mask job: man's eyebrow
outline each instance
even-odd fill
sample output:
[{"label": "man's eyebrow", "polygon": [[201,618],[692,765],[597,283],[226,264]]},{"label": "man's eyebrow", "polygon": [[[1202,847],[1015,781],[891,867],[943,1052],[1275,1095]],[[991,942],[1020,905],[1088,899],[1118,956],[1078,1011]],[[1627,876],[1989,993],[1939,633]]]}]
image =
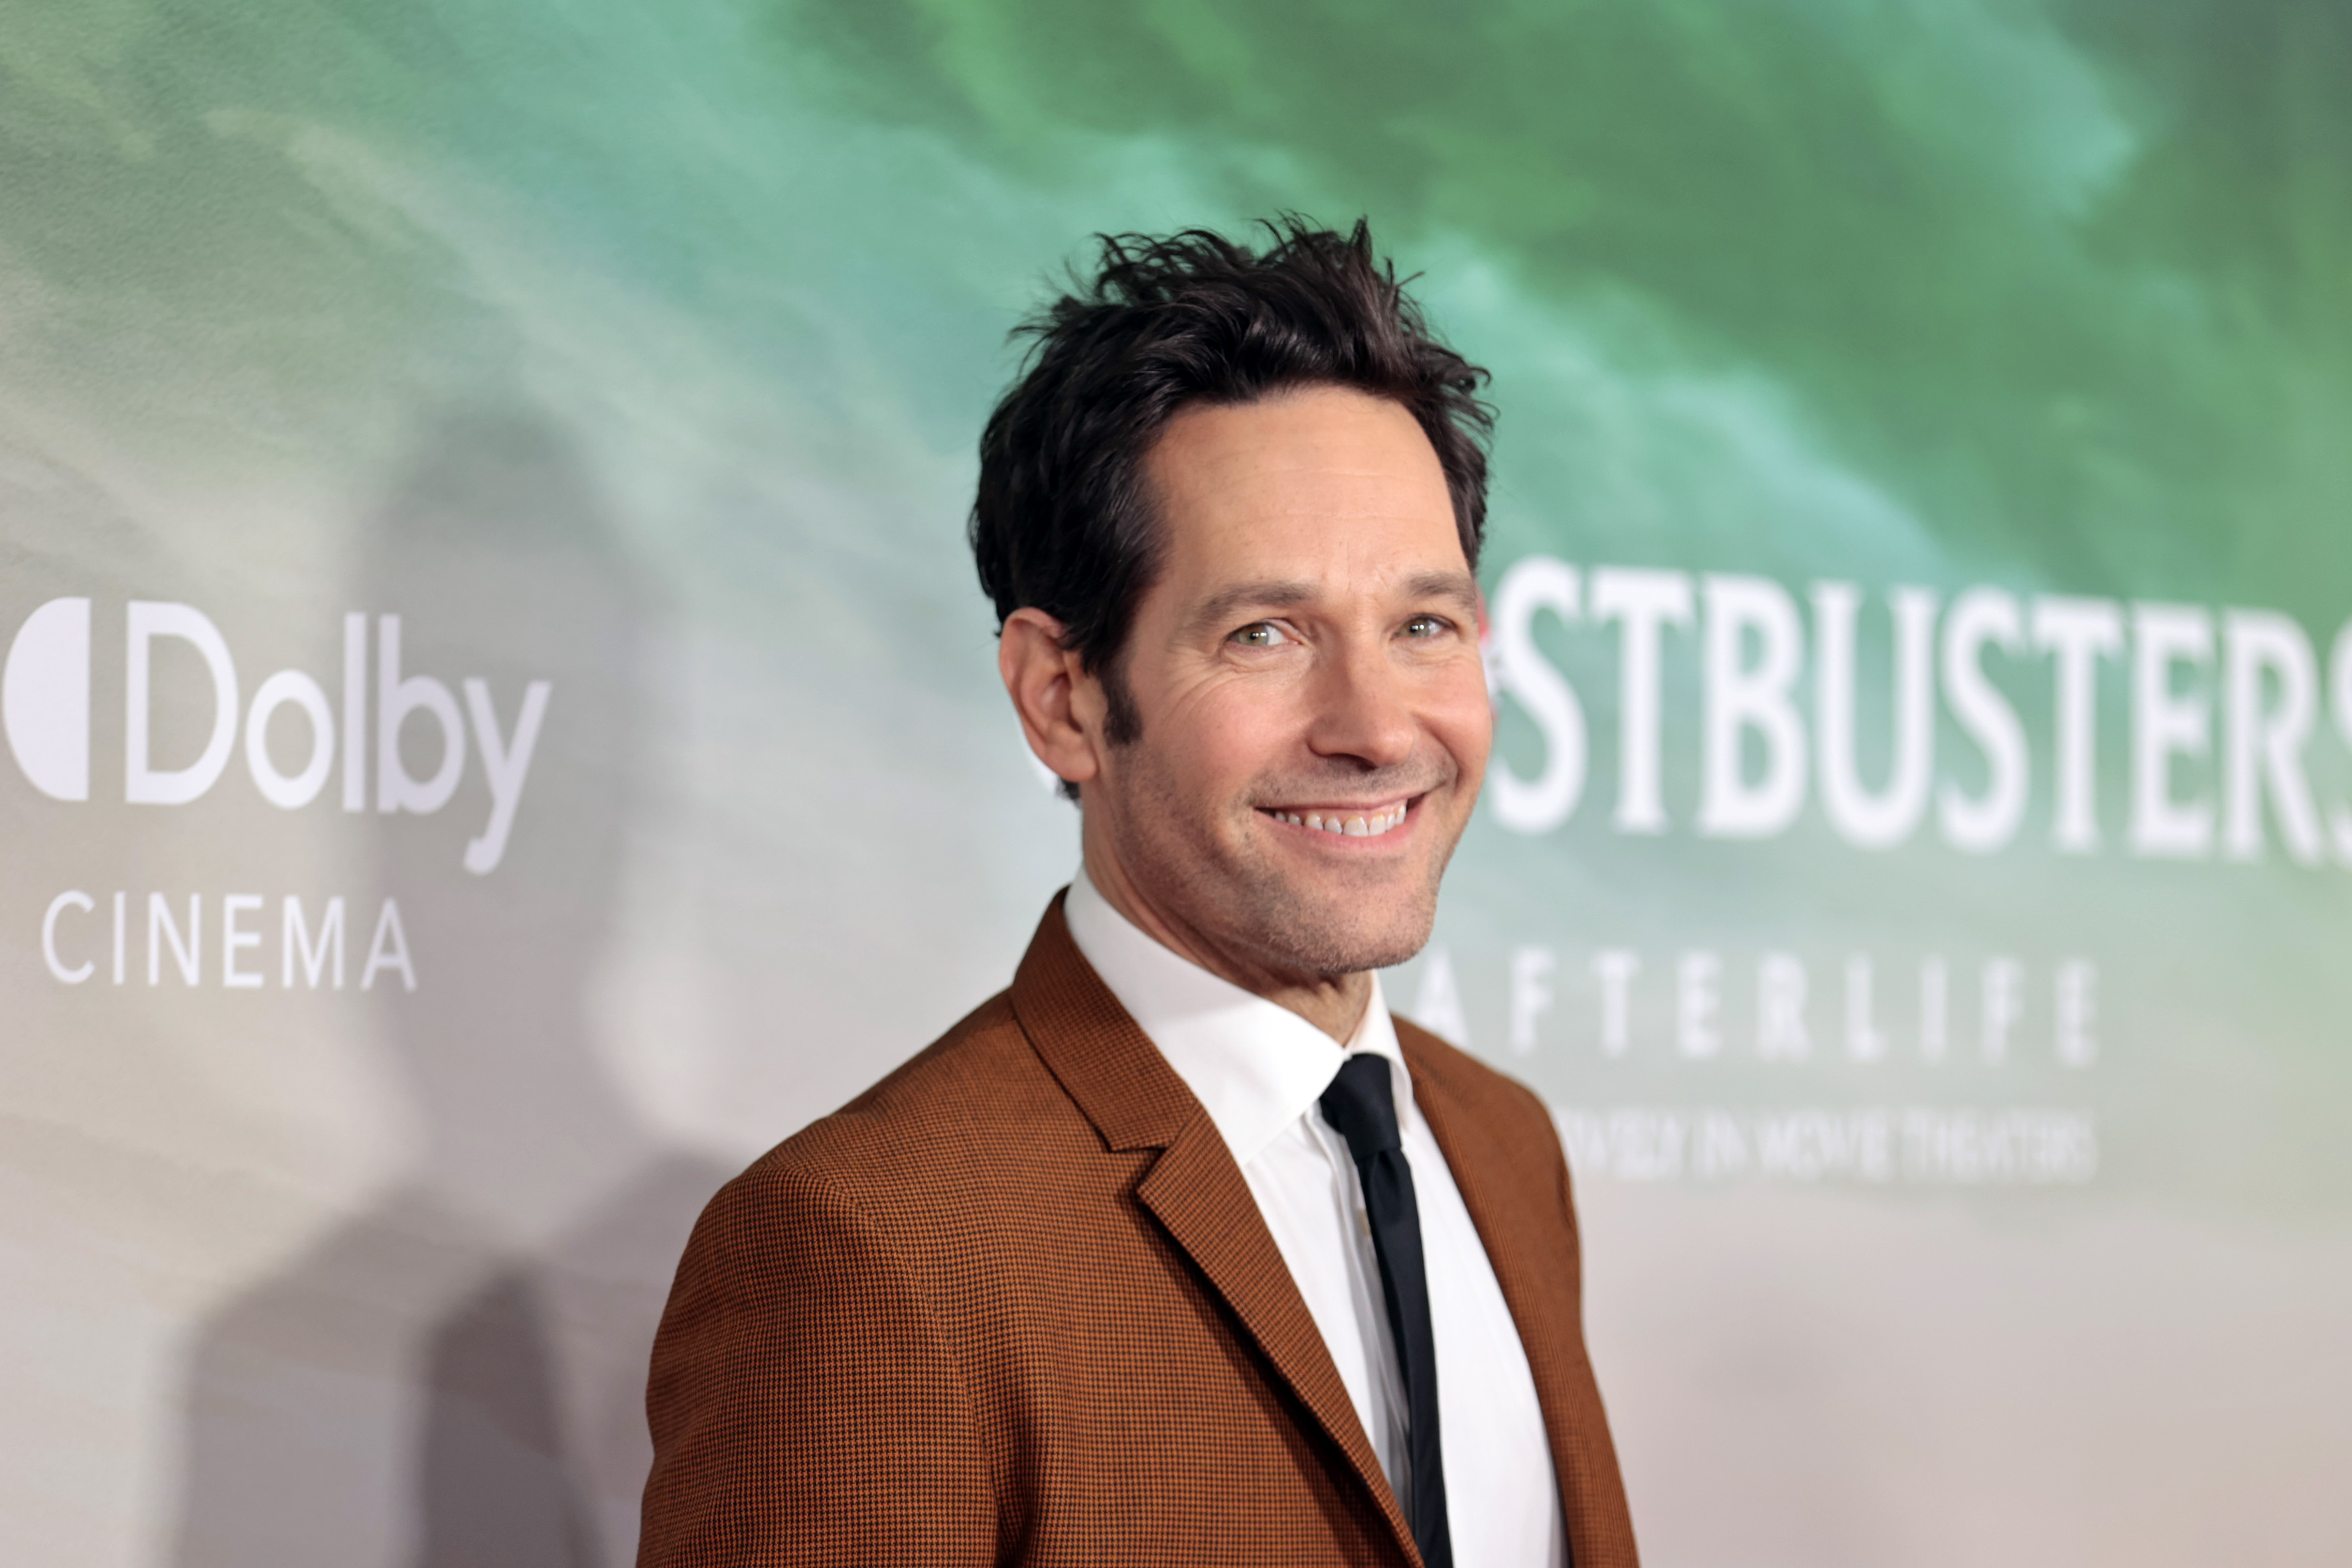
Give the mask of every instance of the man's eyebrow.
[{"label": "man's eyebrow", "polygon": [[[1299,580],[1269,580],[1243,582],[1225,588],[1202,601],[1185,619],[1188,631],[1223,630],[1225,623],[1245,611],[1283,609],[1307,602],[1317,596],[1315,585]],[[1437,570],[1420,573],[1406,580],[1400,587],[1400,596],[1410,601],[1447,600],[1475,618],[1479,601],[1476,580],[1468,572]]]},{"label": "man's eyebrow", "polygon": [[1403,588],[1403,597],[1413,600],[1447,599],[1475,614],[1479,602],[1479,593],[1475,577],[1466,572],[1437,570],[1422,573],[1408,580]]},{"label": "man's eyebrow", "polygon": [[1316,595],[1313,585],[1298,580],[1262,580],[1234,584],[1202,600],[1185,619],[1190,630],[1217,629],[1244,610],[1286,608],[1308,601]]}]

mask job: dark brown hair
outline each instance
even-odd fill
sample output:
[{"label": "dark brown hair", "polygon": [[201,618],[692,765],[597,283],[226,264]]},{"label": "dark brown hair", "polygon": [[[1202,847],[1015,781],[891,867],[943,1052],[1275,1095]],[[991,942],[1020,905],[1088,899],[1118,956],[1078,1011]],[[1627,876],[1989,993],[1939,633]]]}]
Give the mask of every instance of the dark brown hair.
[{"label": "dark brown hair", "polygon": [[1109,671],[1111,743],[1132,741],[1138,726],[1115,667],[1135,611],[1159,564],[1158,544],[1143,460],[1169,420],[1188,404],[1244,404],[1292,387],[1330,383],[1392,400],[1412,413],[1436,452],[1449,487],[1464,554],[1475,569],[1483,536],[1491,411],[1476,395],[1488,375],[1436,340],[1388,263],[1376,256],[1365,220],[1344,235],[1288,214],[1264,225],[1270,244],[1257,253],[1211,231],[1099,236],[1097,270],[1014,331],[1031,341],[1022,375],[999,402],[985,427],[970,536],[982,584],[1003,622],[1017,609],[1033,606],[1056,618],[1087,671]]}]

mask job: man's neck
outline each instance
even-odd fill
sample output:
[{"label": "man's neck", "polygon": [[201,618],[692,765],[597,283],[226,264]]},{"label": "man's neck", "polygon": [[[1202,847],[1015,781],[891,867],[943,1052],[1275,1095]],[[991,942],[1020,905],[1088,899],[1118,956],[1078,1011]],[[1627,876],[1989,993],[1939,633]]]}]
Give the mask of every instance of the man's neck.
[{"label": "man's neck", "polygon": [[1102,898],[1131,924],[1162,946],[1218,977],[1297,1014],[1343,1045],[1353,1036],[1363,1017],[1372,991],[1371,976],[1363,972],[1329,976],[1277,971],[1237,958],[1190,925],[1163,913],[1126,874],[1115,855],[1088,841],[1082,855],[1086,874]]}]

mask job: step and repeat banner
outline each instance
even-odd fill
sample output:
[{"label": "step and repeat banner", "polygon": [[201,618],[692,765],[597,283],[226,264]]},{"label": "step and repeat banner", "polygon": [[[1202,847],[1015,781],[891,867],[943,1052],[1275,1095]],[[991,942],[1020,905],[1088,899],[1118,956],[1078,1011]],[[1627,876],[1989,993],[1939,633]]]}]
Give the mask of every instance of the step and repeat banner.
[{"label": "step and repeat banner", "polygon": [[633,1561],[646,1348],[686,1228],[719,1181],[908,1056],[1003,983],[1077,844],[1004,705],[962,535],[981,421],[1016,365],[1004,335],[1098,232],[1365,214],[1501,411],[1487,586],[1498,760],[1427,952],[1389,978],[1393,1000],[1544,1093],[1580,1182],[1591,1333],[1649,1562],[1670,1568],[2347,1562],[2352,1405],[2352,17],[2308,5],[2056,4],[1080,5],[1065,0],[684,0],[651,5],[146,0],[0,5],[0,1556],[27,1563],[237,1568]]}]

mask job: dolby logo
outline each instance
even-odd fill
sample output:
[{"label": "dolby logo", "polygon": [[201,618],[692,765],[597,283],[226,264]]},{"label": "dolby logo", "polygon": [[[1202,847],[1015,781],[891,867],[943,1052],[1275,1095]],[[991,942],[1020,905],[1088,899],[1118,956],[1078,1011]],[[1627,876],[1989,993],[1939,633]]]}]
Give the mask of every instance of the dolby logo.
[{"label": "dolby logo", "polygon": [[[468,675],[456,685],[404,669],[400,615],[366,616],[344,615],[339,704],[313,674],[293,668],[263,678],[246,704],[231,647],[215,623],[199,609],[182,603],[132,601],[125,606],[122,801],[135,805],[171,806],[195,801],[219,784],[242,751],[244,770],[264,800],[284,810],[310,807],[336,780],[343,810],[395,813],[433,814],[449,803],[475,758],[491,799],[489,817],[463,852],[466,870],[482,875],[496,868],[505,852],[552,690],[549,680],[529,681],[509,724],[502,724],[488,682]],[[40,605],[16,632],[0,681],[0,710],[10,752],[26,781],[53,800],[79,802],[91,799],[92,605],[89,598],[65,597]],[[152,743],[156,716],[152,681],[158,645],[173,639],[194,650],[208,680],[212,703],[204,747],[192,763],[159,767]],[[424,778],[411,773],[399,743],[409,727],[423,727],[437,743],[439,763]],[[290,771],[281,768],[269,743],[274,724],[301,764]]]}]

